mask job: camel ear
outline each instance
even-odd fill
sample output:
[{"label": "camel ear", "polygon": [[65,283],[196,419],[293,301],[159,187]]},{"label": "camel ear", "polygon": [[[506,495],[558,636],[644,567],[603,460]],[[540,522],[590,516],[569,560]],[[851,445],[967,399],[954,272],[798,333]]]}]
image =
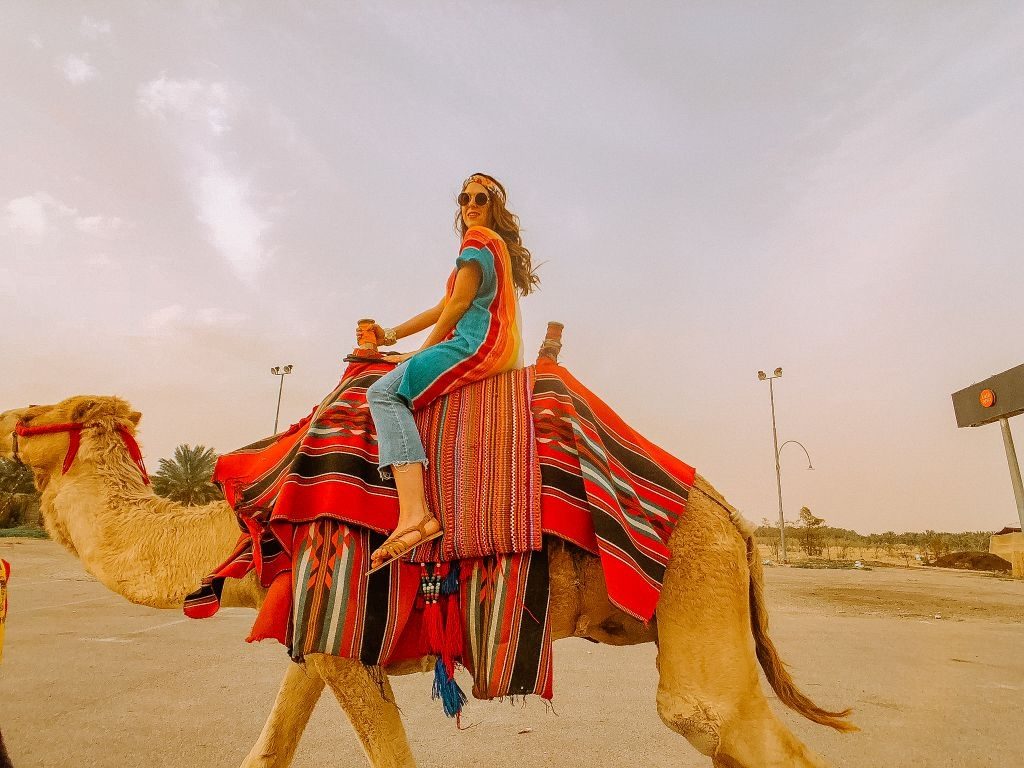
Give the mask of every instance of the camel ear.
[{"label": "camel ear", "polygon": [[141,412],[133,411],[129,414],[128,418],[132,423],[133,425],[138,426],[142,416]]},{"label": "camel ear", "polygon": [[76,404],[71,413],[71,422],[79,422],[84,421],[88,414],[95,409],[98,404],[96,400],[91,399],[87,399]]}]

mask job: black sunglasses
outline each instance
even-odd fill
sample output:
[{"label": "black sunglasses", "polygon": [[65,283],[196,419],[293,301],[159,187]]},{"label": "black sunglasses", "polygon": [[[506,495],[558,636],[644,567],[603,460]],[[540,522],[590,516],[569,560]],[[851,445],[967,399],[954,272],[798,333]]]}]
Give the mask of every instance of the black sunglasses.
[{"label": "black sunglasses", "polygon": [[462,207],[466,207],[472,201],[478,206],[485,206],[489,200],[489,198],[487,194],[480,192],[471,195],[465,192],[461,192],[457,198],[458,204]]}]

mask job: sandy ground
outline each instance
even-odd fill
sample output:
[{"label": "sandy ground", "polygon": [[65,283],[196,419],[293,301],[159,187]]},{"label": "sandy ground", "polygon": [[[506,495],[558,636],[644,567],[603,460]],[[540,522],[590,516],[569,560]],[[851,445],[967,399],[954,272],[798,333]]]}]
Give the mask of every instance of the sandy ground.
[{"label": "sandy ground", "polygon": [[[254,614],[241,609],[227,609],[211,620],[196,623],[175,612],[133,606],[105,590],[59,547],[48,541],[0,540],[0,555],[13,563],[7,641],[0,676],[0,724],[17,768],[65,766],[237,767],[260,731],[287,661],[281,648],[271,643],[249,646],[242,641]],[[913,765],[917,768],[1002,766],[1019,764],[1024,743],[1020,728],[1024,701],[1024,584],[972,573],[894,569],[839,571],[772,568],[766,572],[774,638],[800,685],[823,706],[853,706],[862,733],[844,736],[812,724],[779,706],[783,718],[804,740],[838,766]],[[687,768],[711,764],[661,724],[654,707],[656,679],[654,646],[617,649],[568,639],[557,643],[554,712],[536,698],[525,704],[470,702],[464,720],[472,728],[459,732],[430,699],[428,675],[400,677],[393,681],[419,764],[427,768],[509,764],[510,759],[534,766],[643,766]],[[294,764],[298,768],[366,765],[353,734],[333,700],[325,695],[315,712]]]}]

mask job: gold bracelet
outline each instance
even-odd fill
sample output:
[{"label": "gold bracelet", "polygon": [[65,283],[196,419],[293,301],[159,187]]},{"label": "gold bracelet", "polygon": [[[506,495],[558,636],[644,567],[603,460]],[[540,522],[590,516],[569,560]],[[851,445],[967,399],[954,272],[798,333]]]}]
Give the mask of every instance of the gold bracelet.
[{"label": "gold bracelet", "polygon": [[398,339],[396,328],[384,328],[384,337],[383,346],[391,346],[396,344]]}]

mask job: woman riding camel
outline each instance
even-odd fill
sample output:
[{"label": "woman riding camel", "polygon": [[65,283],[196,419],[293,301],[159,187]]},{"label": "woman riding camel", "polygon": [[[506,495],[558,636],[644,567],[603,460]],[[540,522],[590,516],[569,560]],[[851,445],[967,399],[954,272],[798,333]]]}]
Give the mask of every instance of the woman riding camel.
[{"label": "woman riding camel", "polygon": [[467,179],[458,198],[457,231],[463,236],[456,266],[448,280],[444,297],[437,305],[392,328],[373,327],[379,344],[385,347],[433,325],[433,329],[417,352],[387,356],[399,365],[368,388],[367,399],[378,436],[379,466],[383,476],[389,466],[398,492],[400,511],[396,530],[371,556],[371,573],[399,559],[417,545],[441,536],[441,524],[427,505],[424,489],[424,470],[427,458],[411,412],[464,385],[523,366],[521,323],[517,293],[527,295],[540,283],[533,271],[530,251],[522,245],[518,218],[507,209],[505,188],[490,176],[477,173]]}]

